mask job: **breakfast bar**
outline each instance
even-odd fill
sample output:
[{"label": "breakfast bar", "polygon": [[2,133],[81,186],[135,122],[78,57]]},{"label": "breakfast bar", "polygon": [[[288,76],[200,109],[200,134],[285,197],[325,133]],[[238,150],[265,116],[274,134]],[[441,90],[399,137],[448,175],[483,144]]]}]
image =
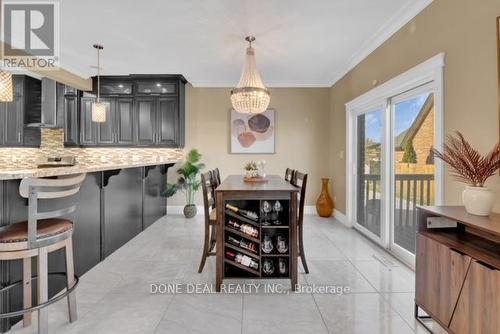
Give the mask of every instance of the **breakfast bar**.
[{"label": "breakfast bar", "polygon": [[[83,161],[74,166],[64,167],[38,168],[32,166],[16,169],[12,167],[0,169],[0,226],[4,226],[28,219],[28,201],[20,196],[19,189],[20,180],[24,178],[51,177],[81,173],[87,174],[78,194],[66,199],[57,200],[55,204],[40,202],[41,210],[57,210],[60,205],[64,205],[71,201],[77,204],[77,208],[73,215],[74,228],[73,239],[75,274],[81,276],[127,242],[166,214],[166,199],[163,194],[167,171],[176,161],[168,157],[160,155],[143,155],[139,158],[122,156],[122,161],[115,160],[90,163]],[[0,261],[1,285],[20,280],[22,276],[22,260],[15,261]],[[0,306],[4,311],[21,309],[22,291],[19,286],[2,295]],[[49,255],[49,272],[63,272],[65,268],[64,251],[57,251]],[[49,281],[49,298],[65,288],[64,278],[55,277]]]}]

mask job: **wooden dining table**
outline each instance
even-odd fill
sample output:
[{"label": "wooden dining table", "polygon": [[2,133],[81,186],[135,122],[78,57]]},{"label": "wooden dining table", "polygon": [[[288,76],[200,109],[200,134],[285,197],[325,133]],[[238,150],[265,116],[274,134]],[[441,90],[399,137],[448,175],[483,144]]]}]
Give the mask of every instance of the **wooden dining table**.
[{"label": "wooden dining table", "polygon": [[[216,268],[216,290],[221,292],[221,286],[226,279],[290,279],[291,287],[294,291],[297,283],[297,258],[298,254],[297,231],[297,219],[298,213],[297,200],[298,188],[277,175],[268,175],[265,182],[246,182],[243,175],[230,175],[215,189],[217,208]],[[253,264],[252,269],[225,256],[229,254],[239,254],[252,260]],[[252,219],[226,208],[227,204],[240,209],[254,212],[259,218]],[[240,225],[252,228],[257,235],[250,236],[233,228],[235,222]],[[255,244],[255,249],[250,250],[228,242],[229,235],[234,240],[242,240],[242,244]],[[277,240],[288,240],[288,251],[283,252],[283,242],[280,254]],[[273,211],[267,213],[262,210],[264,202],[273,206]],[[268,247],[270,239],[273,246],[273,251],[263,250],[264,239],[265,239]],[[273,266],[276,271],[272,274],[268,274]]]}]

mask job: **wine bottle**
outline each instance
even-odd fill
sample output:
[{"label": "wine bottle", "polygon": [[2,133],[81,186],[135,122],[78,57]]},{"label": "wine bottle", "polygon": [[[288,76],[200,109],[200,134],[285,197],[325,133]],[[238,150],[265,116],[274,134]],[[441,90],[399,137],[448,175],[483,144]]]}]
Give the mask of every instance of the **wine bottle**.
[{"label": "wine bottle", "polygon": [[244,249],[248,250],[254,253],[257,253],[257,248],[255,243],[247,241],[243,239],[239,240],[231,236],[229,236],[228,239],[229,242]]},{"label": "wine bottle", "polygon": [[235,206],[228,204],[226,204],[226,209],[239,214],[245,217],[255,221],[258,221],[258,216],[255,212],[242,209],[239,208]]},{"label": "wine bottle", "polygon": [[248,224],[241,224],[237,222],[230,220],[229,220],[227,224],[231,227],[244,233],[252,237],[257,238],[259,234],[259,230],[256,228]]},{"label": "wine bottle", "polygon": [[230,251],[226,251],[226,258],[227,258],[236,262],[244,266],[258,270],[259,265],[257,261],[248,256],[244,255],[240,253],[234,253]]}]

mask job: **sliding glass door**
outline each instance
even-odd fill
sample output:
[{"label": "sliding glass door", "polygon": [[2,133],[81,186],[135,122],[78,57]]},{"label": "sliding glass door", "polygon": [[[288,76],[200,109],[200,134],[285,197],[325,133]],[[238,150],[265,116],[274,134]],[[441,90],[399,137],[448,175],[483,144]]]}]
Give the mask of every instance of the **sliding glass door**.
[{"label": "sliding glass door", "polygon": [[435,168],[432,150],[435,142],[435,113],[434,94],[430,85],[426,85],[389,99],[392,124],[391,134],[392,140],[392,168],[391,172],[392,186],[391,202],[392,206],[392,219],[390,219],[390,249],[405,260],[410,262],[414,259],[415,251],[415,237],[417,229],[416,210],[416,205],[435,205]]},{"label": "sliding glass door", "polygon": [[436,142],[436,119],[435,96],[432,84],[425,84],[400,94],[389,97],[381,102],[366,106],[352,114],[348,126],[352,135],[349,156],[353,161],[352,207],[355,227],[370,238],[410,265],[414,264],[415,254],[415,238],[417,229],[416,214],[416,205],[434,205],[436,201],[436,170],[432,150]]},{"label": "sliding glass door", "polygon": [[382,108],[378,108],[364,113],[359,114],[356,119],[357,126],[356,139],[356,154],[357,158],[356,181],[356,222],[358,227],[375,240],[380,240],[382,231],[381,225],[382,219],[382,186],[381,180],[382,162],[382,143],[384,136],[384,112]]}]

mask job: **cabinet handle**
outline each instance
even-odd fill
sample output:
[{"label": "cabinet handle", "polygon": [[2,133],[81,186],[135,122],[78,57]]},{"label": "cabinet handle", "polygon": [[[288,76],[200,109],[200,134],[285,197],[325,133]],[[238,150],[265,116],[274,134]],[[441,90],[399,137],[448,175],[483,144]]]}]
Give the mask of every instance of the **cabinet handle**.
[{"label": "cabinet handle", "polygon": [[18,142],[21,142],[21,132],[19,132],[18,135]]}]

